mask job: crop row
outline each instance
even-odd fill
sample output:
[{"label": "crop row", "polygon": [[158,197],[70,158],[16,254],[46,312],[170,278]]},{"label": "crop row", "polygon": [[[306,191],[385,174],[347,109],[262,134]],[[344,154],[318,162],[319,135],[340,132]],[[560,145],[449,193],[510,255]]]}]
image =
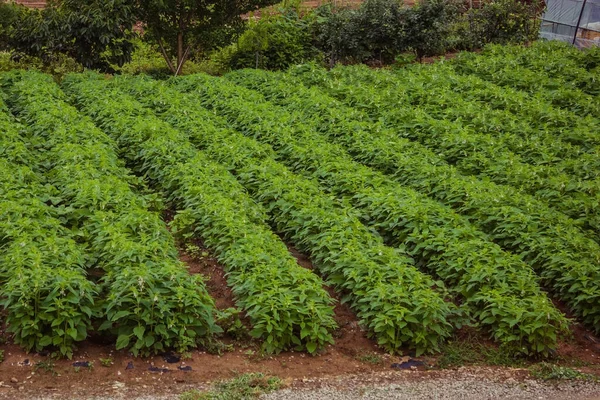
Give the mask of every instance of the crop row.
[{"label": "crop row", "polygon": [[[463,52],[451,62],[457,72],[464,74],[473,74],[499,85],[512,87],[541,97],[557,107],[563,108],[576,114],[588,117],[586,121],[597,126],[600,113],[600,106],[593,95],[583,92],[577,85],[571,84],[569,79],[561,79],[560,74],[554,74],[543,67],[533,68],[531,64],[521,62],[525,58],[530,58],[537,54],[543,54],[550,50],[552,54],[546,59],[555,57],[553,49],[547,49],[548,44],[540,42],[527,49],[521,47],[518,52],[504,51],[500,45],[488,45],[480,54]],[[586,81],[597,89],[597,76],[589,72]]]},{"label": "crop row", "polygon": [[[247,140],[237,141],[221,134],[203,119],[193,118],[185,112],[169,113],[173,122],[189,121],[186,129],[180,129],[193,141],[198,142],[200,136],[212,140],[213,146],[201,146],[204,153],[224,164],[250,191],[254,198],[265,206],[276,229],[301,250],[310,254],[313,263],[343,295],[356,311],[361,323],[376,337],[379,344],[390,351],[397,351],[401,345],[408,345],[420,352],[436,349],[440,341],[449,335],[451,326],[447,319],[452,310],[451,304],[445,303],[441,295],[433,290],[434,282],[414,268],[409,258],[384,246],[380,239],[367,230],[352,213],[338,206],[311,182],[293,174],[272,158],[269,149]],[[164,104],[164,95],[144,97],[148,101],[158,104]],[[123,104],[133,100],[127,95],[114,93],[113,97]],[[174,130],[166,123],[157,123],[163,131]]]},{"label": "crop row", "polygon": [[550,77],[560,81],[565,86],[577,89],[590,95],[600,95],[600,82],[598,78],[600,72],[598,59],[600,52],[597,47],[580,49],[560,41],[538,41],[529,46],[512,45],[504,46],[490,46],[485,49],[486,55],[503,59],[506,64],[514,64],[528,69],[545,77]]},{"label": "crop row", "polygon": [[74,233],[62,225],[60,212],[43,201],[51,196],[48,185],[44,185],[41,177],[27,166],[34,158],[20,136],[21,127],[9,114],[0,99],[0,199],[0,303],[4,309],[8,332],[14,334],[14,341],[29,351],[39,351],[48,346],[53,346],[59,353],[71,357],[75,342],[85,339],[92,322],[93,311],[98,288],[95,284],[87,280],[84,268],[87,260],[84,247],[77,243]]},{"label": "crop row", "polygon": [[[262,78],[257,71],[254,81],[249,73],[246,84],[267,93],[271,85],[277,86],[271,99],[291,106],[299,112],[287,124],[295,136],[305,135],[307,131],[315,138],[317,133],[324,139],[339,143],[347,149],[354,159],[389,174],[398,182],[424,193],[453,208],[485,232],[502,247],[519,255],[537,271],[543,282],[571,307],[578,316],[596,330],[600,328],[600,310],[598,306],[600,290],[599,274],[600,246],[588,238],[567,218],[528,196],[522,194],[511,188],[463,176],[425,149],[418,151],[418,147],[408,146],[395,135],[384,135],[383,131],[372,132],[356,121],[348,120],[339,103],[332,103],[330,98],[317,91],[304,88],[300,84],[289,85],[284,95],[275,95],[281,89],[274,80]],[[242,95],[256,103],[262,102],[261,97],[244,90]],[[194,94],[203,96],[200,84],[196,84]],[[224,91],[227,86],[219,82],[218,89]],[[241,87],[229,89],[233,94],[237,90],[242,93]],[[218,80],[213,82],[210,90],[215,90]],[[216,105],[218,99],[216,95],[210,100]],[[244,108],[240,106],[236,112],[241,114]],[[280,112],[280,119],[286,114]],[[263,106],[264,112],[269,108]]]},{"label": "crop row", "polygon": [[[382,175],[354,162],[340,147],[328,143],[309,131],[298,132],[290,127],[302,124],[286,113],[256,97],[253,93],[223,80],[201,76],[194,76],[176,81],[175,88],[192,93],[188,96],[177,95],[177,91],[171,91],[156,104],[169,104],[169,99],[182,99],[162,114],[167,118],[179,112],[182,116],[177,120],[180,127],[189,131],[201,120],[208,120],[211,114],[199,108],[198,100],[229,118],[227,122],[213,117],[234,143],[242,140],[242,136],[226,129],[229,124],[247,135],[272,145],[279,159],[293,169],[319,181],[327,189],[332,191],[357,208],[363,221],[378,230],[392,244],[400,248],[406,246],[421,266],[442,279],[464,300],[472,316],[500,342],[519,351],[545,353],[555,345],[557,330],[564,328],[564,319],[539,289],[531,269],[516,257],[508,255],[486,239],[485,235],[477,231],[466,221],[438,203],[430,200],[409,189],[403,188]],[[156,93],[151,91],[135,93],[142,98],[157,99]],[[191,122],[185,123],[186,114]]]},{"label": "crop row", "polygon": [[[90,254],[88,265],[104,269],[101,284],[105,292],[98,304],[98,315],[102,323],[98,329],[107,330],[117,336],[116,348],[128,348],[135,354],[147,354],[171,348],[188,349],[218,330],[213,317],[214,305],[206,290],[201,276],[191,277],[178,257],[171,235],[157,213],[149,211],[147,200],[130,189],[132,179],[121,166],[110,140],[87,119],[66,103],[64,95],[49,76],[33,72],[11,74],[4,79],[10,106],[27,127],[27,143],[41,155],[37,164],[46,181],[56,189],[51,198],[53,205],[62,210],[63,224],[75,230]],[[75,338],[79,340],[85,335],[81,332]],[[40,339],[40,345],[48,344]]]},{"label": "crop row", "polygon": [[132,168],[164,193],[177,210],[173,225],[179,234],[203,239],[206,245],[213,249],[227,270],[228,283],[232,288],[238,303],[246,312],[253,327],[251,335],[264,340],[264,348],[268,351],[279,351],[292,347],[312,352],[332,342],[331,332],[336,326],[331,305],[333,301],[323,288],[323,282],[312,272],[298,265],[281,240],[273,234],[265,222],[265,211],[249,198],[244,190],[225,168],[213,162],[192,146],[186,136],[153,117],[142,109],[138,103],[109,88],[100,76],[89,75],[85,76],[70,75],[65,81],[65,90],[72,95],[72,100],[118,143],[123,155]]},{"label": "crop row", "polygon": [[[330,71],[336,82],[353,85],[360,85],[363,89],[353,91],[353,104],[368,113],[370,117],[376,120],[380,111],[389,112],[392,107],[418,107],[434,118],[459,122],[463,128],[475,133],[485,133],[500,149],[507,149],[519,155],[524,162],[536,165],[551,165],[566,173],[584,179],[600,177],[600,138],[587,128],[578,134],[576,124],[560,129],[549,121],[542,125],[536,125],[531,115],[515,114],[506,109],[491,107],[487,98],[495,97],[498,92],[505,94],[505,89],[492,85],[481,85],[480,79],[471,75],[459,75],[447,64],[438,64],[402,69],[396,72],[385,70],[374,71],[364,66],[339,67]],[[531,108],[532,98],[519,99],[528,105],[520,108]],[[482,97],[473,96],[473,91],[482,92]],[[372,98],[374,92],[378,99],[386,99],[383,103]],[[543,112],[547,113],[551,107],[544,105]],[[538,119],[544,121],[549,117],[538,115]],[[338,90],[345,90],[345,85]],[[337,84],[332,87],[338,89]]]},{"label": "crop row", "polygon": [[[369,116],[361,112],[348,107],[336,111],[336,115],[348,121],[362,121],[361,129],[376,132],[380,136],[392,137],[395,135],[419,142],[447,162],[455,165],[462,174],[486,177],[499,185],[510,185],[525,193],[532,194],[538,199],[578,221],[586,230],[590,230],[590,237],[600,238],[600,210],[597,206],[600,202],[600,181],[585,181],[571,176],[555,166],[539,165],[532,165],[525,163],[509,149],[501,146],[501,142],[487,134],[477,133],[463,128],[461,124],[431,117],[427,111],[414,107],[397,96],[392,88],[390,97],[381,89],[361,85],[362,78],[358,77],[350,82],[340,82],[331,77],[327,89],[348,104],[356,103],[356,93],[362,98],[370,98],[371,103],[377,105],[377,110],[372,117],[378,123],[369,123]],[[311,70],[309,80],[317,73],[325,75],[321,80],[327,80],[327,72],[323,70],[319,72]],[[277,79],[288,81],[288,87],[293,84],[293,79],[280,74]],[[414,146],[413,152],[420,152],[419,145]],[[332,102],[329,107],[338,107],[341,105]],[[405,148],[411,146],[407,141]]]}]

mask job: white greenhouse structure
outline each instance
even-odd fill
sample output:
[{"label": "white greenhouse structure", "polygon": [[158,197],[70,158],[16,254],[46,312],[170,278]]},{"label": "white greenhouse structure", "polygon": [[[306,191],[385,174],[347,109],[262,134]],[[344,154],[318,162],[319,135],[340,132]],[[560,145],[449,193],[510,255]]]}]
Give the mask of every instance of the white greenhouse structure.
[{"label": "white greenhouse structure", "polygon": [[580,48],[595,46],[600,46],[600,0],[546,0],[546,9],[542,17],[541,31],[540,37],[551,40],[559,40],[571,43]]}]

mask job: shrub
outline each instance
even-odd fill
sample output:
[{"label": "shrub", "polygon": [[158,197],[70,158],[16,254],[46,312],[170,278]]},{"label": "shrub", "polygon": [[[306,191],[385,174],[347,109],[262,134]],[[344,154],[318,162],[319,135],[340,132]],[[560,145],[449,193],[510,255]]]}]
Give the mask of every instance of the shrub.
[{"label": "shrub", "polygon": [[489,0],[482,3],[480,8],[473,8],[463,13],[453,28],[455,42],[452,46],[458,49],[469,50],[480,48],[488,43],[522,43],[534,40],[539,36],[539,24],[537,20],[541,9],[535,2],[529,4],[516,0]]},{"label": "shrub", "polygon": [[282,11],[281,15],[264,17],[254,22],[250,22],[249,27],[240,37],[235,45],[234,50],[229,56],[229,66],[233,69],[250,67],[274,70],[284,69],[292,65],[308,61],[314,59],[317,53],[312,45],[308,19],[301,18],[295,9],[290,8]]},{"label": "shrub", "polygon": [[413,51],[418,58],[443,53],[447,47],[447,37],[450,24],[453,20],[456,9],[452,2],[445,0],[430,0],[424,1],[411,8],[403,7],[399,0],[366,0],[357,10],[349,9],[335,9],[329,4],[316,10],[316,16],[312,28],[315,46],[324,52],[331,66],[338,62],[348,63],[359,62],[375,62],[382,64],[392,62],[397,54],[407,51]]},{"label": "shrub", "polygon": [[70,73],[83,71],[83,66],[73,59],[63,54],[57,54],[53,60],[46,63],[37,57],[21,55],[22,56],[15,56],[8,52],[0,52],[0,72],[5,71],[10,71],[15,69],[32,70],[38,70],[52,75],[56,80],[61,80],[64,75]]}]

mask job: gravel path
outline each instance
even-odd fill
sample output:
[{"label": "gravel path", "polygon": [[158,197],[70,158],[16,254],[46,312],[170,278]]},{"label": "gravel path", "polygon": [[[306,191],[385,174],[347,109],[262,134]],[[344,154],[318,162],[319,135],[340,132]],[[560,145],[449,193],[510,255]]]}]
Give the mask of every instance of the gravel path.
[{"label": "gravel path", "polygon": [[[449,399],[468,400],[505,399],[560,400],[600,400],[600,382],[573,381],[545,382],[530,379],[524,370],[482,367],[476,368],[472,367],[455,370],[435,371],[393,371],[316,379],[307,379],[285,382],[291,387],[259,397],[263,400],[379,400],[402,399],[418,400],[422,399],[435,400]],[[123,386],[105,395],[87,395],[83,392],[72,393],[68,394],[40,395],[15,391],[0,392],[0,399],[15,399],[64,400],[68,399],[91,400],[178,400],[180,392],[199,388],[192,385],[180,388],[177,392],[166,395],[158,395],[149,388],[141,392],[136,388]]]},{"label": "gravel path", "polygon": [[[520,399],[551,400],[566,399],[570,400],[591,399],[600,400],[600,383],[579,381],[549,382],[541,382],[536,380],[507,378],[504,373],[494,376],[494,370],[463,370],[459,371],[448,371],[441,376],[429,379],[421,375],[401,374],[391,377],[396,382],[376,383],[380,379],[375,376],[370,381],[364,381],[361,377],[331,381],[316,381],[318,388],[292,389],[285,389],[261,397],[262,400],[320,400],[324,399],[347,400],[356,400],[360,399],[371,400],[408,399],[412,400],[427,399],[458,399],[462,400],[505,399]],[[389,381],[390,375],[386,374],[385,380]]]}]

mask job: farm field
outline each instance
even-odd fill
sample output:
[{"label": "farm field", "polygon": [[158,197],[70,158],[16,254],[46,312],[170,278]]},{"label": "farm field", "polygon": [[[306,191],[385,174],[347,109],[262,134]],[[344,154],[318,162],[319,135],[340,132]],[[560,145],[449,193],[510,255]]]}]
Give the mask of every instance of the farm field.
[{"label": "farm field", "polygon": [[[457,365],[451,354],[459,345],[475,354],[467,363],[526,366],[548,359],[599,376],[600,328],[600,60],[597,52],[582,52],[560,44],[539,42],[530,47],[492,46],[478,54],[464,53],[449,61],[411,65],[395,70],[376,70],[363,66],[345,66],[327,70],[315,65],[299,65],[285,72],[238,70],[221,77],[191,75],[160,82],[145,76],[69,74],[59,84],[48,75],[27,70],[0,74],[0,287],[5,365],[23,364],[21,358],[110,359],[107,369],[159,360],[171,351],[185,358],[191,368],[250,360],[261,370],[296,377],[384,370],[403,357],[418,359],[422,369]],[[289,369],[294,356],[309,366]],[[72,361],[56,361],[68,376]],[[16,371],[0,372],[0,381],[9,381]]]}]

